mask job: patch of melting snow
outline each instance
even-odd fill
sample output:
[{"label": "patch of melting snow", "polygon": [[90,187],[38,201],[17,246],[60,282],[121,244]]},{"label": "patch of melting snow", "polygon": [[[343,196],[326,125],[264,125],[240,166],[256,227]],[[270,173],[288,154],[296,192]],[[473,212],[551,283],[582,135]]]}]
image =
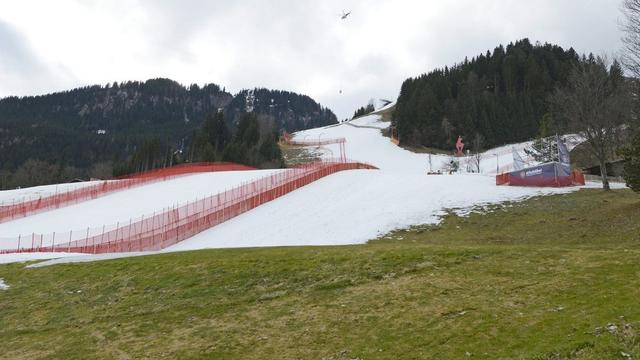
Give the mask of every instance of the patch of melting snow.
[{"label": "patch of melting snow", "polygon": [[4,281],[4,279],[0,278],[0,290],[7,290],[9,289],[9,285],[7,285]]}]

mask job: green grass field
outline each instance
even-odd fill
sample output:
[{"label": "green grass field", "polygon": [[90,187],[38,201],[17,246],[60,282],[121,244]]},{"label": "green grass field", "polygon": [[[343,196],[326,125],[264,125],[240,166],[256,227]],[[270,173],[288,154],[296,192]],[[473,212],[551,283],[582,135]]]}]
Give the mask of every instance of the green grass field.
[{"label": "green grass field", "polygon": [[536,198],[524,202],[495,207],[488,213],[461,218],[450,214],[439,226],[424,226],[398,231],[360,246],[210,250],[28,269],[22,264],[0,265],[0,276],[11,288],[0,292],[0,357],[8,359],[136,359],[141,358],[278,359],[639,359],[640,351],[640,196],[628,191],[583,190],[573,194]]}]

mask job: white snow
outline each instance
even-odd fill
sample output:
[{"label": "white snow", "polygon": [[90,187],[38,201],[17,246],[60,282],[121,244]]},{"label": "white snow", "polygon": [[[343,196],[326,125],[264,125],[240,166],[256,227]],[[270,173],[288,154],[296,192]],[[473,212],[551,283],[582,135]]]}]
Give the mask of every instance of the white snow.
[{"label": "white snow", "polygon": [[132,218],[138,218],[151,215],[156,211],[161,211],[165,208],[191,201],[223,191],[252,180],[269,175],[278,170],[254,170],[248,171],[213,172],[180,177],[171,180],[154,183],[117,192],[95,199],[22,218],[0,224],[0,249],[13,248],[15,244],[3,245],[2,239],[13,238],[22,235],[30,238],[32,233],[38,234],[65,233],[72,231],[76,233],[86,233],[87,228],[91,228],[91,233],[102,231],[102,226],[128,222]]},{"label": "white snow", "polygon": [[[296,139],[326,139],[342,137],[347,137],[346,157],[350,159],[369,163],[383,169],[399,171],[412,171],[425,172],[429,170],[429,157],[431,157],[431,170],[436,171],[443,168],[452,159],[459,161],[461,170],[466,170],[466,164],[472,160],[467,157],[456,158],[452,156],[455,151],[455,147],[452,143],[451,156],[411,152],[391,143],[390,139],[382,136],[380,130],[388,128],[391,124],[380,120],[380,116],[372,115],[358,118],[334,127],[327,127],[298,132],[294,134]],[[532,141],[506,145],[486,151],[481,156],[481,173],[491,175],[512,170],[513,158],[511,149],[515,148],[525,160],[524,148],[531,146]],[[338,157],[340,153],[338,145],[326,145],[324,153],[325,158]],[[576,141],[576,135],[570,135],[571,141]],[[569,148],[573,147],[574,143],[570,143]],[[466,149],[471,144],[466,144]]]},{"label": "white snow", "polygon": [[58,193],[69,191],[96,184],[102,183],[102,181],[88,181],[90,182],[67,183],[32,187],[10,190],[0,191],[0,206],[14,204],[12,203],[36,199]]},{"label": "white snow", "polygon": [[57,252],[53,253],[42,252],[40,253],[24,253],[4,254],[0,254],[0,264],[12,263],[21,262],[25,262],[37,260],[50,259],[83,256],[87,256],[87,254]]},{"label": "white snow", "polygon": [[509,200],[519,200],[531,196],[572,191],[568,189],[496,187],[494,178],[481,175],[439,175],[429,176],[413,172],[399,174],[388,170],[373,171],[369,170],[358,170],[338,173],[322,179],[280,198],[168,248],[167,251],[199,249],[209,247],[247,247],[303,245],[341,245],[362,243],[395,229],[417,224],[437,222],[442,210],[448,208],[466,208]]},{"label": "white snow", "polygon": [[[495,186],[496,157],[490,154],[497,154],[501,165],[511,162],[511,146],[524,147],[526,144],[515,144],[486,152],[481,174],[427,175],[430,155],[412,153],[395,145],[379,131],[390,124],[379,121],[379,116],[371,115],[335,126],[314,129],[293,134],[298,138],[321,139],[346,137],[347,158],[377,166],[381,170],[365,170],[345,171],[326,177],[162,251],[167,252],[211,248],[304,245],[338,245],[362,243],[395,229],[412,225],[437,222],[445,209],[458,209],[463,213],[479,206],[522,199],[533,196],[569,192],[578,188],[532,188],[501,186]],[[269,174],[270,170],[233,172],[193,175],[165,182],[151,184],[120,192],[80,204],[6,223],[0,225],[0,238],[6,234],[57,231],[95,227],[159,211],[178,202],[184,203]],[[44,264],[97,260],[142,254],[141,253],[96,255],[50,254],[50,258],[61,258]],[[450,160],[449,156],[431,155],[432,169],[437,170]],[[328,145],[321,148],[324,157],[339,157],[339,146]],[[0,255],[0,262],[7,257],[18,255]],[[44,254],[31,254],[41,259]]]},{"label": "white snow", "polygon": [[396,105],[396,102],[394,101],[391,102],[379,108],[374,110],[373,114],[375,114],[386,110]]},{"label": "white snow", "polygon": [[136,252],[114,253],[97,254],[93,255],[85,254],[65,254],[65,256],[59,257],[49,256],[51,257],[44,257],[41,259],[52,259],[28,265],[27,268],[34,268],[58,264],[90,262],[96,261],[117,259],[121,258],[143,256],[157,254],[160,252],[154,251],[150,251],[146,252]]},{"label": "white snow", "polygon": [[365,126],[374,127],[380,129],[386,129],[391,125],[390,122],[386,122],[380,121],[378,116],[365,116],[349,121],[348,120],[347,125],[349,124],[357,126]]},{"label": "white snow", "polygon": [[0,278],[0,290],[7,290],[9,289],[9,285],[7,285],[4,281],[4,279]]}]

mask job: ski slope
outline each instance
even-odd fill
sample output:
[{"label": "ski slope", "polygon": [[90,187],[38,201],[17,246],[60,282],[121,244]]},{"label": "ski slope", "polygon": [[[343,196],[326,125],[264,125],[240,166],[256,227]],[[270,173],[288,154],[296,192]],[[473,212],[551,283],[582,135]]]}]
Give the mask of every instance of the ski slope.
[{"label": "ski slope", "polygon": [[89,235],[101,232],[103,225],[107,226],[126,223],[131,219],[138,219],[143,216],[147,217],[155,212],[174,206],[226,190],[241,184],[273,173],[280,170],[252,170],[250,171],[238,171],[203,173],[175,178],[167,181],[157,182],[117,192],[95,199],[3,223],[0,223],[0,250],[5,248],[2,239],[20,235],[28,237],[33,233],[40,234],[75,232],[84,234],[89,227]]},{"label": "ski slope", "polygon": [[496,187],[494,178],[481,175],[453,175],[429,176],[414,172],[398,173],[386,170],[376,171],[357,170],[339,173],[310,184],[282,198],[269,203],[175,245],[166,251],[190,250],[212,247],[251,247],[305,245],[342,245],[363,243],[395,229],[417,224],[437,223],[444,210],[449,208],[464,209],[510,200],[517,200],[536,195],[571,191],[566,189],[540,189],[508,187]]},{"label": "ski slope", "polygon": [[[426,175],[429,165],[429,155],[412,153],[395,145],[379,131],[389,126],[376,115],[362,117],[348,123],[294,133],[295,139],[311,140],[343,137],[347,139],[346,147],[348,159],[373,164],[381,170],[357,170],[341,172],[324,178],[168,248],[162,252],[192,250],[209,248],[309,245],[333,245],[360,244],[395,229],[418,224],[437,223],[446,209],[457,209],[462,212],[498,202],[519,200],[533,196],[567,192],[575,189],[496,187],[494,175],[498,161],[500,166],[511,163],[511,146],[523,148],[526,144],[516,144],[485,152],[480,174]],[[22,233],[59,231],[92,228],[150,214],[177,203],[184,203],[266,175],[271,171],[244,171],[193,175],[169,181],[141,186],[80,204],[32,216],[0,225],[0,237]],[[70,256],[65,261],[91,260],[125,256],[128,254],[96,255],[50,254],[50,257]],[[313,149],[328,158],[339,157],[339,148],[336,144]],[[438,170],[451,160],[451,156],[431,155],[432,170]],[[24,261],[28,254],[0,255],[0,261]],[[43,254],[33,254],[34,257],[42,258]]]},{"label": "ski slope", "polygon": [[75,190],[77,189],[102,183],[104,181],[87,181],[89,182],[67,183],[32,187],[12,190],[0,191],[0,206],[12,204],[36,199],[64,192]]},{"label": "ski slope", "polygon": [[[497,152],[501,164],[510,164],[512,160],[511,147],[524,148],[528,143],[510,145],[486,152],[481,163],[482,174],[426,175],[429,165],[429,155],[410,152],[395,145],[379,131],[389,126],[376,115],[359,118],[339,125],[307,130],[294,134],[295,140],[318,140],[343,137],[347,139],[347,158],[371,164],[381,169],[377,171],[350,171],[332,175],[258,208],[173,246],[165,251],[193,250],[203,248],[311,245],[341,245],[362,243],[396,229],[418,224],[437,223],[446,208],[464,210],[505,201],[521,200],[532,196],[567,192],[575,189],[500,187],[495,185],[496,156],[489,156]],[[451,160],[451,156],[431,155],[432,170],[440,169]],[[320,148],[323,157],[334,158],[339,155],[339,145],[327,145]]]},{"label": "ski slope", "polygon": [[[404,173],[409,172],[420,172],[424,174],[430,169],[429,158],[431,158],[431,170],[436,171],[440,169],[444,169],[446,164],[455,159],[459,161],[461,170],[465,171],[467,162],[472,159],[466,157],[456,158],[452,156],[421,154],[406,150],[390,142],[389,138],[381,136],[381,130],[389,127],[391,123],[380,121],[380,116],[372,115],[363,117],[338,125],[302,131],[295,134],[294,140],[319,140],[331,138],[343,137],[347,138],[347,157],[352,160],[370,163],[380,169]],[[481,173],[488,175],[494,175],[498,172],[503,172],[513,164],[512,148],[515,148],[524,157],[523,149],[531,144],[531,141],[515,144],[507,145],[484,152],[481,157]],[[339,147],[335,145],[328,145],[323,147],[323,158],[339,157]]]}]

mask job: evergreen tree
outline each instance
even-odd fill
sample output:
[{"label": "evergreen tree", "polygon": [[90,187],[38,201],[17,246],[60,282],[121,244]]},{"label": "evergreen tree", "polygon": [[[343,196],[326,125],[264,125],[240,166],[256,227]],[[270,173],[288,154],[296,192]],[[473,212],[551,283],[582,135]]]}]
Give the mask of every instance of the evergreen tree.
[{"label": "evergreen tree", "polygon": [[231,133],[225,121],[224,113],[222,111],[218,111],[214,114],[209,114],[206,119],[204,125],[203,130],[207,137],[208,142],[212,145],[215,153],[221,153],[224,149],[231,139]]},{"label": "evergreen tree", "polygon": [[[66,176],[63,181],[77,177],[88,178],[93,166],[100,163],[113,163],[114,174],[123,174],[161,166],[169,166],[181,161],[208,161],[221,159],[244,112],[245,92],[233,95],[214,84],[184,86],[169,79],[152,79],[144,82],[128,81],[101,86],[89,86],[41,96],[11,97],[0,99],[0,174],[0,189],[26,185],[12,180],[17,170],[29,160],[38,160],[56,166],[56,176]],[[258,121],[249,130],[247,140],[252,147],[260,144],[261,127],[274,131],[286,130],[290,132],[337,123],[336,117],[331,111],[307,96],[279,90],[257,89],[254,113]],[[195,137],[202,131],[207,133],[205,142]],[[160,146],[152,147],[149,141],[157,139]],[[217,111],[224,109],[224,115]]]},{"label": "evergreen tree", "polygon": [[251,147],[255,146],[258,142],[260,138],[259,127],[255,113],[246,113],[241,119],[235,137],[235,141],[243,144],[247,147]]},{"label": "evergreen tree", "polygon": [[473,138],[476,132],[483,136],[486,147],[527,140],[537,136],[540,131],[540,119],[550,110],[545,98],[554,91],[554,86],[566,84],[571,70],[580,60],[573,49],[565,50],[560,47],[548,44],[531,44],[527,38],[505,46],[498,46],[494,50],[444,69],[437,69],[414,78],[407,79],[402,85],[393,116],[401,143],[448,149],[452,148],[458,135]]},{"label": "evergreen tree", "polygon": [[223,153],[223,161],[232,162],[242,164],[252,165],[248,158],[247,149],[245,145],[241,143],[235,142],[231,142],[225,149]]},{"label": "evergreen tree", "polygon": [[226,161],[260,167],[283,167],[284,163],[280,149],[273,133],[269,132],[261,135],[260,126],[256,114],[252,113],[244,113],[240,119],[235,134],[231,135],[225,124],[223,112],[219,112],[214,115],[209,115],[205,121],[202,128],[194,134],[190,152],[192,161]]},{"label": "evergreen tree", "polygon": [[635,136],[635,137],[631,145],[627,147],[621,152],[624,158],[624,178],[629,188],[636,192],[640,192],[640,134]]},{"label": "evergreen tree", "polygon": [[374,111],[375,109],[373,102],[373,100],[371,100],[367,105],[366,107],[361,107],[355,111],[353,116],[352,119],[366,115]]}]

